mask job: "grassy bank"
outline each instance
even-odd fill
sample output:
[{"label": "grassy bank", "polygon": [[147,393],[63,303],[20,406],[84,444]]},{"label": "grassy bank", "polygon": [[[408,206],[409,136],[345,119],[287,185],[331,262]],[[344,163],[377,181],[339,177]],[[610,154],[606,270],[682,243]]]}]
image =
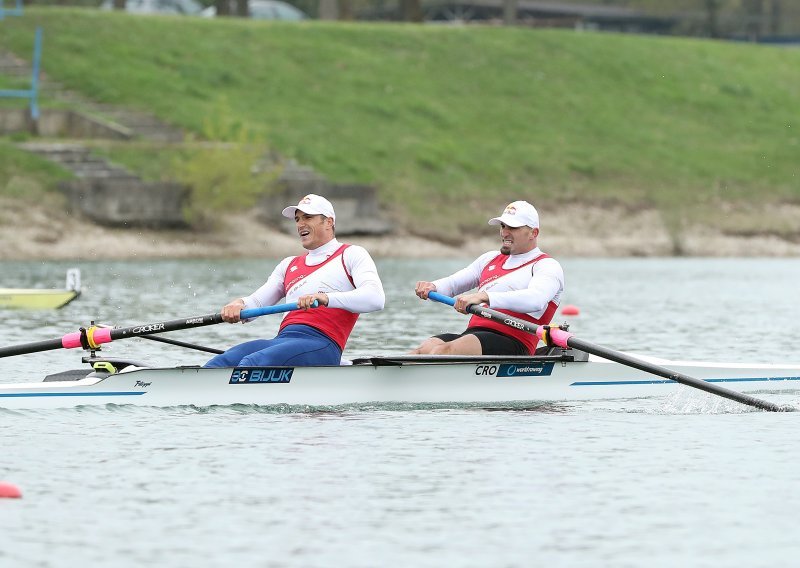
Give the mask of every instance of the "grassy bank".
[{"label": "grassy bank", "polygon": [[63,202],[58,194],[53,191],[59,182],[69,178],[70,174],[55,164],[18,149],[11,142],[0,139],[0,195],[16,199],[24,199],[31,203],[40,203],[45,202],[63,206]]},{"label": "grassy bank", "polygon": [[632,208],[655,205],[675,227],[700,220],[713,224],[721,202],[762,204],[800,201],[800,50],[685,39],[518,29],[307,22],[300,24],[133,16],[91,10],[29,9],[24,17],[0,23],[0,46],[30,58],[35,25],[45,29],[44,70],[50,76],[96,100],[148,109],[165,119],[198,133],[223,110],[281,153],[307,163],[335,181],[373,183],[381,187],[383,201],[420,232],[449,233],[484,220],[487,212],[473,207],[489,203],[494,208],[520,196],[549,208],[564,200],[628,203]]}]

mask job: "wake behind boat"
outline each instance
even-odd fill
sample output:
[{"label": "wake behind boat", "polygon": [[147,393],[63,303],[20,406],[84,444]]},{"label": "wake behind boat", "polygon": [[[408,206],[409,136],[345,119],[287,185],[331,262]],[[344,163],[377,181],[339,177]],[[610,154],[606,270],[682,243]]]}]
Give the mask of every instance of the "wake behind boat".
[{"label": "wake behind boat", "polygon": [[[454,357],[422,356],[372,357],[354,359],[351,364],[337,367],[261,367],[208,369],[197,367],[152,368],[113,358],[85,358],[92,368],[64,372],[48,376],[43,381],[0,385],[0,407],[12,409],[58,408],[88,405],[127,404],[151,406],[274,405],[327,406],[369,403],[469,403],[498,405],[545,401],[581,401],[665,396],[685,387],[671,380],[575,350],[552,347],[547,353],[531,357],[498,357],[476,356]],[[709,382],[721,384],[740,393],[800,393],[800,365],[789,366],[676,362],[658,360],[658,364]]]},{"label": "wake behind boat", "polygon": [[65,289],[11,288],[0,288],[0,308],[27,309],[58,309],[70,303],[80,295],[80,271],[76,268],[71,268],[67,272]]}]

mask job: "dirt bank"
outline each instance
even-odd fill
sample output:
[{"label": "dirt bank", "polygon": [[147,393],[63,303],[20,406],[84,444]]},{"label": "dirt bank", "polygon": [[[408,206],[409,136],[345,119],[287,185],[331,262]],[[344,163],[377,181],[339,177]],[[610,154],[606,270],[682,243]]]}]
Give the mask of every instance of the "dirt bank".
[{"label": "dirt bank", "polygon": [[[264,226],[251,218],[240,216],[225,218],[214,231],[162,231],[104,228],[48,207],[33,207],[11,200],[0,200],[0,260],[101,260],[105,259],[279,257],[297,253],[299,246],[296,237]],[[570,204],[556,211],[542,211],[542,229],[539,245],[555,257],[670,256],[678,252],[692,256],[800,256],[800,244],[768,235],[732,236],[700,226],[685,230],[676,238],[672,237],[656,210],[626,211],[622,208],[596,207],[585,208]],[[497,247],[497,239],[490,237],[470,239],[463,246],[455,247],[400,232],[388,237],[353,237],[344,240],[366,246],[375,257],[417,258],[470,257]]]}]

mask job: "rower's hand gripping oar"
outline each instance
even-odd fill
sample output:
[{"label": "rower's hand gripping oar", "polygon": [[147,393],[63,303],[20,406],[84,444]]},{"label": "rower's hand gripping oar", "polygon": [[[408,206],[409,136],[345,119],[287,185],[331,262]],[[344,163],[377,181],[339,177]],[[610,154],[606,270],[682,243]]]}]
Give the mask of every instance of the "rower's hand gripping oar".
[{"label": "rower's hand gripping oar", "polygon": [[[138,337],[179,330],[218,324],[224,321],[219,313],[121,328],[112,328],[92,326],[86,329],[82,328],[77,332],[67,334],[60,338],[0,348],[0,358],[9,356],[25,354],[63,348],[68,349],[81,347],[86,350],[97,349],[100,345],[116,340],[134,337]],[[292,311],[299,309],[296,302],[242,310],[240,315],[242,319],[250,319],[261,316]],[[311,307],[317,307],[316,301]]]},{"label": "rower's hand gripping oar", "polygon": [[[554,344],[563,348],[571,347],[642,371],[666,378],[697,389],[733,400],[739,403],[774,412],[790,412],[796,410],[791,407],[779,405],[727,389],[716,384],[684,375],[658,365],[646,362],[635,357],[582,340],[556,326],[541,326],[503,313],[484,306],[472,304],[467,307],[467,312],[534,334],[547,345]],[[428,298],[451,306],[455,306],[455,299],[436,292],[430,292]]]}]

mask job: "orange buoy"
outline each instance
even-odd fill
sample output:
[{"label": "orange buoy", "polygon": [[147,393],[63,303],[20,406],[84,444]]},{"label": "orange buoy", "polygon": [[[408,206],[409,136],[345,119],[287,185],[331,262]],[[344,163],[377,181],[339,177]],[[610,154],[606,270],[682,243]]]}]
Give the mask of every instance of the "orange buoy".
[{"label": "orange buoy", "polygon": [[18,487],[13,484],[6,482],[0,481],[0,498],[21,498],[21,492]]},{"label": "orange buoy", "polygon": [[578,316],[580,312],[579,308],[574,305],[569,304],[561,307],[561,314],[565,316]]}]

